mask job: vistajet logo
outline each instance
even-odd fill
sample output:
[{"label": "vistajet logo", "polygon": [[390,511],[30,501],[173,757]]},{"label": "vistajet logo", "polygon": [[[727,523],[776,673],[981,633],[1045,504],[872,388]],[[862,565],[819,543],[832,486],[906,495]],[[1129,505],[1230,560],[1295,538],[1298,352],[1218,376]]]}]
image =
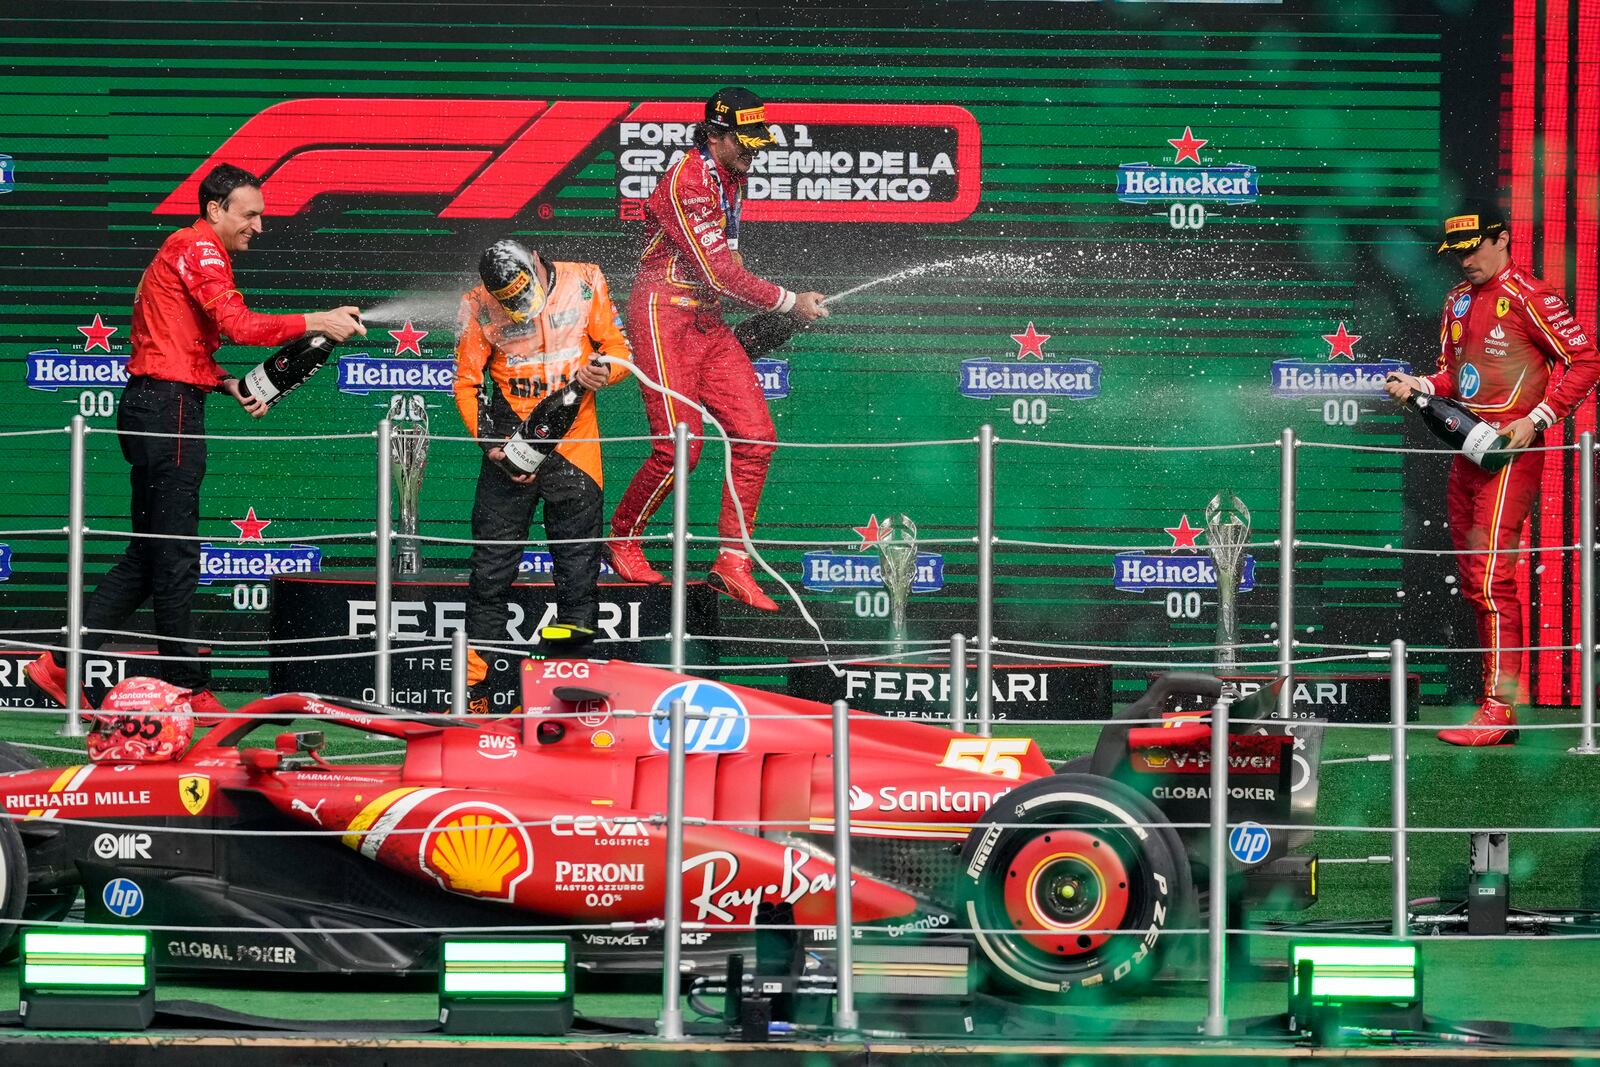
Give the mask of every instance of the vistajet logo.
[{"label": "vistajet logo", "polygon": [[790,391],[790,367],[788,361],[774,358],[763,357],[752,361],[752,366],[763,391],[764,397],[768,400],[787,398]]},{"label": "vistajet logo", "polygon": [[127,367],[129,357],[125,355],[96,355],[63,353],[56,349],[32,351],[26,357],[25,383],[29,389],[52,392],[62,388],[122,389],[127,385],[129,378]]},{"label": "vistajet logo", "polygon": [[202,542],[199,585],[208,585],[217,581],[265,581],[279,575],[318,573],[321,569],[321,548],[314,546],[294,545],[257,548],[219,547]]},{"label": "vistajet logo", "polygon": [[[805,553],[803,557],[802,583],[806,589],[828,592],[838,589],[883,589],[881,559],[875,554],[849,554],[818,551]],[[911,583],[911,592],[932,592],[943,588],[943,557],[935,553],[918,553]]]},{"label": "vistajet logo", "polygon": [[988,357],[962,361],[959,391],[964,396],[977,399],[988,399],[994,396],[1058,396],[1076,400],[1090,399],[1100,396],[1101,364],[1092,361],[1076,360],[1026,365],[1001,362]]},{"label": "vistajet logo", "polygon": [[[1122,591],[1143,592],[1149,589],[1204,589],[1217,587],[1216,565],[1208,558],[1199,556],[1174,556],[1159,552],[1137,551],[1116,554],[1114,558],[1114,587]],[[1255,560],[1249,554],[1242,557],[1239,590],[1244,593],[1253,589]]]},{"label": "vistajet logo", "polygon": [[1387,359],[1365,364],[1332,364],[1301,359],[1275,360],[1272,365],[1272,388],[1275,396],[1291,398],[1305,396],[1376,396],[1384,394],[1384,382],[1390,373],[1412,373],[1409,362]]},{"label": "vistajet logo", "polygon": [[375,357],[365,353],[354,353],[340,357],[337,367],[339,392],[363,396],[373,391],[449,392],[453,390],[455,363],[453,359]]}]

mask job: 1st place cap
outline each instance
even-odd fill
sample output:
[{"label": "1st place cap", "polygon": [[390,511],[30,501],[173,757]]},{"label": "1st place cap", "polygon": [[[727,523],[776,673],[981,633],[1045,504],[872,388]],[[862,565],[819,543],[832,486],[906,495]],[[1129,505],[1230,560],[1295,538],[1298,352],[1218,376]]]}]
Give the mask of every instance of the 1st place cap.
[{"label": "1st place cap", "polygon": [[749,90],[742,87],[729,87],[718,91],[706,102],[705,123],[715,132],[733,131],[743,147],[751,149],[761,149],[776,143],[768,128],[762,100]]},{"label": "1st place cap", "polygon": [[1487,238],[1492,239],[1506,230],[1506,220],[1503,213],[1494,201],[1469,201],[1455,213],[1446,218],[1442,223],[1441,242],[1436,250],[1436,254],[1450,253],[1463,254],[1472,252]]}]

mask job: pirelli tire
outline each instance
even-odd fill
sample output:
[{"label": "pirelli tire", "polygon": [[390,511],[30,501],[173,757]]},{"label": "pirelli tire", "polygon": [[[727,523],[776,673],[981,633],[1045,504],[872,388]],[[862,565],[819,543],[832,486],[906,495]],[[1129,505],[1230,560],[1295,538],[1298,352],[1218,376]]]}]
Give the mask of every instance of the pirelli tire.
[{"label": "pirelli tire", "polygon": [[15,823],[8,819],[0,819],[0,957],[4,956],[18,930],[18,922],[22,917],[28,894],[28,869],[26,851]]},{"label": "pirelli tire", "polygon": [[959,871],[964,913],[992,985],[1039,1000],[1131,991],[1154,976],[1176,938],[1167,930],[1184,928],[1195,906],[1188,861],[1176,832],[1159,824],[1168,820],[1151,802],[1112,779],[1086,773],[1065,773],[1034,781],[1009,792],[978,820],[963,849]]}]

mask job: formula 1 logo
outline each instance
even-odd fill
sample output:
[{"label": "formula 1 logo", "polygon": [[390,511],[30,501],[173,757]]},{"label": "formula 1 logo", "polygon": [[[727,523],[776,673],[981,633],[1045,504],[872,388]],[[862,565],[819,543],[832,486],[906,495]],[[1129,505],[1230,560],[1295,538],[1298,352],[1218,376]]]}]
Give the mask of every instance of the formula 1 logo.
[{"label": "formula 1 logo", "polygon": [[[153,214],[192,216],[200,181],[216,164],[227,161],[263,177],[268,213],[279,216],[301,214],[318,195],[448,197],[439,217],[514,219],[538,199],[553,196],[559,179],[609,149],[657,137],[661,156],[619,167],[619,177],[636,179],[639,189],[618,196],[637,205],[682,146],[666,147],[670,130],[687,129],[700,117],[700,104],[691,102],[566,101],[458,99],[311,98],[276,103],[248,120],[155,208]],[[951,223],[970,217],[980,198],[980,133],[976,119],[963,107],[938,104],[796,104],[769,105],[769,122],[804,130],[814,144],[785,146],[768,163],[791,168],[794,174],[760,176],[770,186],[762,196],[753,191],[744,213],[749,220],[852,222]],[[837,145],[816,140],[837,129]],[[548,217],[549,204],[539,204],[540,217]]]}]

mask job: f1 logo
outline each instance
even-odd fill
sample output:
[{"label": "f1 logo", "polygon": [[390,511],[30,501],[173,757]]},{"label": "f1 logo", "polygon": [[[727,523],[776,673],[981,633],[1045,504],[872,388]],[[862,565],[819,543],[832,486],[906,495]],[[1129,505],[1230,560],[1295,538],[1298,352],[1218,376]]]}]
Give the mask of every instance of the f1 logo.
[{"label": "f1 logo", "polygon": [[296,215],[321,193],[455,194],[440,217],[513,218],[631,105],[624,101],[565,101],[548,105],[542,100],[444,100],[311,98],[274,104],[246,122],[152,212],[159,215],[195,215],[200,182],[217,163],[228,162],[263,177],[269,215]]},{"label": "f1 logo", "polygon": [[[230,162],[262,177],[269,215],[300,214],[319,195],[449,196],[440,218],[511,219],[539,197],[551,195],[559,178],[604,146],[601,139],[619,123],[691,125],[701,113],[699,104],[677,101],[569,101],[460,99],[310,98],[276,103],[248,120],[152,211],[157,215],[195,216],[201,179],[219,163]],[[875,127],[940,142],[932,151],[911,146],[912,173],[921,174],[913,161],[950,153],[951,199],[854,199],[846,178],[814,178],[827,187],[811,199],[755,199],[747,204],[746,219],[793,222],[954,223],[970,217],[981,197],[981,132],[976,118],[964,108],[947,104],[803,103],[768,105],[768,121],[816,130],[837,126],[860,131]],[[643,203],[623,198],[618,207],[623,219],[643,219]]]}]

